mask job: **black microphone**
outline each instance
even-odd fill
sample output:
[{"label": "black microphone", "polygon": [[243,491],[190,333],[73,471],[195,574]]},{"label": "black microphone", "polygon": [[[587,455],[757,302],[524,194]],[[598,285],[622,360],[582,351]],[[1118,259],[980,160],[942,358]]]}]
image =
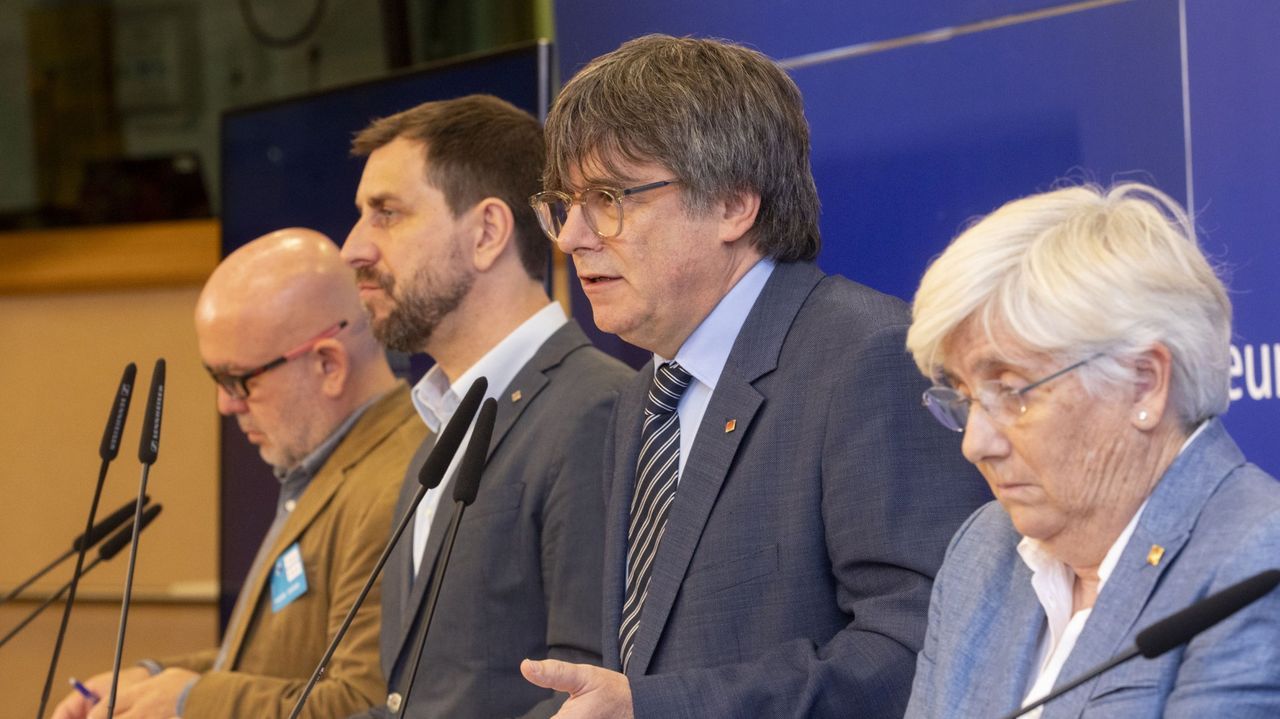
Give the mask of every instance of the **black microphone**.
[{"label": "black microphone", "polygon": [[[86,533],[79,534],[73,541],[71,547],[44,567],[15,587],[0,600],[0,605],[16,597],[28,587],[46,574],[63,561],[80,551],[83,543],[88,550],[95,546],[132,516],[135,502],[131,500],[114,512],[96,524]],[[145,497],[143,503],[148,503],[151,498]],[[86,535],[88,539],[86,544]]]},{"label": "black microphone", "polygon": [[[121,526],[133,516],[136,506],[136,500],[130,500],[98,523],[87,534],[81,534],[74,539],[72,546],[74,551],[79,551],[81,543],[87,542],[87,547],[92,548],[97,545],[105,538]],[[150,496],[145,494],[142,500],[144,507],[150,504]]]},{"label": "black microphone", "polygon": [[117,455],[120,441],[132,395],[132,388],[136,378],[136,365],[131,362],[126,366],[108,422],[105,429],[99,451],[100,459],[111,462]]},{"label": "black microphone", "polygon": [[[138,456],[142,466],[138,495],[139,503],[145,495],[151,466],[155,463],[158,454],[165,387],[165,360],[161,357],[155,361],[140,440]],[[141,529],[143,509],[140,503],[135,510],[133,529],[133,540],[130,544],[129,560],[127,565],[120,619],[115,650],[107,713],[109,719],[114,715],[122,653],[129,612],[138,545],[137,539]]]},{"label": "black microphone", "polygon": [[[91,533],[109,465],[117,454],[120,436],[123,430],[132,396],[137,369],[135,364],[131,362],[125,366],[107,421],[99,451],[100,459],[100,468],[85,526],[85,537]],[[74,605],[79,579],[83,569],[87,545],[77,548],[77,557],[68,594],[41,696],[37,719],[44,716],[72,609]]]},{"label": "black microphone", "polygon": [[496,419],[496,401],[490,398],[481,407],[473,434],[459,467],[458,478],[454,486],[453,499],[463,508],[472,504],[477,496],[484,466],[487,462],[488,452]]},{"label": "black microphone", "polygon": [[323,675],[333,655],[382,570],[396,544],[415,515],[418,506],[427,492],[440,483],[479,408],[488,384],[486,377],[479,377],[472,384],[458,405],[453,415],[437,439],[419,472],[419,487],[404,513],[398,521],[369,578],[361,590],[293,707],[288,719],[296,719],[315,685]]},{"label": "black microphone", "polygon": [[1204,598],[1146,628],[1136,635],[1134,646],[1055,690],[1033,703],[1005,715],[1002,719],[1014,719],[1070,691],[1108,670],[1140,655],[1150,660],[1191,640],[1195,636],[1267,594],[1280,583],[1280,569],[1269,569],[1254,575]]},{"label": "black microphone", "polygon": [[139,461],[145,465],[150,465],[156,462],[159,445],[161,425],[161,415],[163,409],[166,361],[162,358],[156,361],[153,371],[150,390],[140,438],[139,451]]},{"label": "black microphone", "polygon": [[1193,637],[1267,594],[1280,583],[1280,569],[1271,569],[1259,573],[1219,591],[1152,625],[1135,636],[1135,643],[1140,654],[1147,659],[1154,658],[1188,641]]},{"label": "black microphone", "polygon": [[[111,559],[132,543],[133,533],[132,527],[122,529],[101,545],[98,549],[99,556],[97,561],[106,561]],[[158,503],[148,507],[144,510],[139,528],[139,532],[147,527],[162,510],[163,505]]]},{"label": "black microphone", "polygon": [[397,717],[403,719],[409,706],[409,700],[420,665],[421,659],[451,555],[465,510],[476,498],[484,467],[487,461],[488,452],[496,419],[496,401],[490,397],[483,403],[466,450],[460,463],[453,491],[456,508],[447,531],[445,544],[432,576],[420,640],[415,648]]},{"label": "black microphone", "polygon": [[[129,543],[132,538],[132,528],[126,528],[117,533],[113,537],[98,548],[98,556],[81,570],[78,576],[67,582],[33,611],[0,640],[0,648],[28,625],[46,609],[65,594],[74,582],[103,562],[111,559]],[[142,527],[144,528],[160,513],[162,505],[156,504],[147,508],[144,514]]]},{"label": "black microphone", "polygon": [[[480,376],[472,385],[457,407],[451,420],[440,435],[433,450],[424,463],[419,473],[419,483],[429,488],[433,488],[439,484],[464,438],[481,404],[488,383],[486,378]],[[465,421],[459,421],[459,417],[465,417]]]}]

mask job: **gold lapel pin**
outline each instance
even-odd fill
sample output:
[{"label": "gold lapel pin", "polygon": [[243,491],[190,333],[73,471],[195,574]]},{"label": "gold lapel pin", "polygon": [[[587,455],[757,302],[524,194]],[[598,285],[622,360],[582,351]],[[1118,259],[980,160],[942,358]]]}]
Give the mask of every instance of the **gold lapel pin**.
[{"label": "gold lapel pin", "polygon": [[520,390],[516,390],[511,394],[510,398],[512,403],[518,402],[522,397],[522,393]]},{"label": "gold lapel pin", "polygon": [[1163,547],[1157,544],[1153,544],[1147,556],[1147,563],[1153,566],[1157,566],[1161,560],[1165,551]]},{"label": "gold lapel pin", "polygon": [[731,419],[726,422],[724,429],[725,434],[733,432],[736,428],[736,419]]}]

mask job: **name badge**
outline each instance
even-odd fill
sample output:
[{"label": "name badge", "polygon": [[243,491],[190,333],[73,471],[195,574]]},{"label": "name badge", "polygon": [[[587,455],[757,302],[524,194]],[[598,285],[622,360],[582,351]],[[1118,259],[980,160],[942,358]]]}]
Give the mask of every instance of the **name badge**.
[{"label": "name badge", "polygon": [[273,568],[270,587],[273,612],[277,612],[292,602],[307,591],[308,586],[299,545],[296,541],[292,546],[285,550],[276,561]]}]

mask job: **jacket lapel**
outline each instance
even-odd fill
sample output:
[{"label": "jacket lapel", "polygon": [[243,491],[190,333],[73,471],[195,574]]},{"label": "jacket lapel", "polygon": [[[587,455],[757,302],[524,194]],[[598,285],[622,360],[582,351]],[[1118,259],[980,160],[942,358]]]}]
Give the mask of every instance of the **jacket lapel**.
[{"label": "jacket lapel", "polygon": [[[507,386],[494,396],[498,404],[494,429],[487,456],[492,456],[524,411],[549,382],[546,372],[560,364],[568,354],[590,343],[577,322],[570,320],[549,337]],[[417,614],[425,609],[423,602],[428,593],[428,586],[446,536],[447,529],[457,511],[453,496],[454,477],[450,476],[439,488],[443,493],[429,530],[421,564],[403,605],[401,644],[400,653],[404,652],[404,642],[409,639],[409,631]],[[412,538],[405,543],[408,556],[408,577],[412,578]]]},{"label": "jacket lapel", "polygon": [[432,519],[417,576],[413,580],[408,600],[404,606],[402,624],[406,629],[403,637],[406,641],[416,616],[422,608],[422,603],[427,593],[428,587],[447,529],[456,511],[456,504],[452,499],[454,479],[452,475],[438,486],[442,493],[435,513]]},{"label": "jacket lapel", "polygon": [[[625,582],[627,555],[627,535],[639,448],[644,404],[654,371],[654,364],[651,359],[620,392],[612,417],[612,457],[607,456],[610,485],[606,487],[606,543],[603,575],[604,589],[602,657],[606,668],[621,671],[619,636],[622,610],[625,599]],[[645,643],[645,664],[652,649],[652,639],[646,639],[647,634],[642,629],[635,651],[640,651],[640,643]],[[633,655],[632,668],[638,666]]]},{"label": "jacket lapel", "polygon": [[[700,538],[737,453],[765,399],[753,384],[776,368],[786,334],[807,297],[824,275],[812,264],[779,263],[774,270],[743,325],[710,400],[680,480],[675,501],[656,555],[630,666],[634,674],[646,673]],[[630,485],[634,485],[635,457],[630,457]],[[729,419],[735,422],[733,431],[724,430]]]},{"label": "jacket lapel", "polygon": [[534,399],[549,383],[548,372],[557,366],[572,352],[591,343],[575,320],[569,320],[548,338],[529,361],[517,373],[509,385],[496,395],[497,409],[493,433],[487,457],[491,457],[519,418]]},{"label": "jacket lapel", "polygon": [[[1136,528],[1117,565],[1101,592],[1077,644],[1060,673],[1059,684],[1089,670],[1129,647],[1128,637],[1144,627],[1135,626],[1157,584],[1185,545],[1204,505],[1230,472],[1244,462],[1244,456],[1226,433],[1219,420],[1214,419],[1195,442],[1176,458],[1151,495]],[[1098,683],[1099,676],[1046,707],[1044,717],[1080,715]],[[1164,548],[1163,557],[1153,566],[1146,560],[1153,544]],[[1163,617],[1149,617],[1144,620],[1149,623]]]},{"label": "jacket lapel", "polygon": [[[981,637],[980,644],[986,648],[981,657],[969,661],[974,666],[1011,666],[1013,671],[981,671],[963,672],[955,691],[966,697],[964,705],[956,708],[957,716],[981,716],[993,706],[1019,707],[1030,685],[1032,675],[1037,669],[1037,652],[1041,634],[1047,630],[1045,615],[1033,588],[1031,571],[1016,553],[1010,553],[1010,568],[1007,585],[1002,592],[992,592],[986,597],[984,610],[973,615],[984,618],[981,626],[967,626],[962,631],[973,637]],[[1019,537],[1010,525],[1010,544],[1016,543]]]},{"label": "jacket lapel", "polygon": [[[405,610],[410,606],[410,593],[413,585],[412,546],[413,522],[411,518],[405,531],[393,548],[384,568],[382,589],[383,595],[383,637],[399,637],[394,647],[390,647],[386,641],[382,643],[384,668],[391,668],[409,629],[403,618],[411,614]],[[409,510],[411,501],[419,489],[418,474],[435,444],[436,436],[432,434],[426,437],[417,449],[406,470],[393,516],[393,522],[398,522]]]},{"label": "jacket lapel", "polygon": [[275,562],[288,547],[298,540],[332,499],[344,481],[347,471],[370,452],[404,420],[404,412],[393,411],[408,389],[403,383],[398,383],[395,388],[376,401],[355,424],[334,450],[300,496],[294,509],[285,522],[257,576],[251,577],[252,601],[247,605],[245,618],[239,624],[227,655],[227,667],[234,667],[251,621],[251,614],[260,602],[269,582]]}]

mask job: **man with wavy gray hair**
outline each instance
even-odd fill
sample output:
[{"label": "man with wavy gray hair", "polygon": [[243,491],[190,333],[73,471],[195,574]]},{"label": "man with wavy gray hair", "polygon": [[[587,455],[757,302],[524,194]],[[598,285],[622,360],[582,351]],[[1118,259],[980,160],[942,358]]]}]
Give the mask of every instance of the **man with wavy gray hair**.
[{"label": "man with wavy gray hair", "polygon": [[[1137,632],[1215,591],[1280,563],[1280,483],[1247,462],[1216,416],[1227,410],[1231,307],[1224,287],[1198,247],[1190,221],[1174,201],[1151,187],[1124,183],[1113,188],[1071,187],[1010,202],[960,235],[928,269],[917,292],[908,344],[921,371],[938,383],[924,393],[925,403],[942,425],[963,435],[963,455],[980,469],[998,499],[974,514],[953,540],[934,587],[926,642],[919,659],[908,717],[992,716],[1034,703],[1059,685],[1132,646]],[[1026,716],[1203,717],[1272,717],[1280,715],[1280,592],[1275,592],[1158,659],[1132,661],[1086,683]]]},{"label": "man with wavy gray hair", "polygon": [[565,86],[549,116],[547,190],[531,198],[546,234],[572,258],[599,327],[653,352],[653,362],[622,391],[607,438],[603,648],[606,668],[552,661],[524,663],[529,681],[571,694],[559,717],[766,717],[901,716],[923,632],[928,594],[947,541],[964,517],[989,496],[958,455],[956,441],[917,409],[924,386],[903,348],[909,315],[903,302],[820,270],[813,263],[819,249],[818,201],[809,165],[809,137],[799,90],[783,70],[756,51],[719,41],[649,35],[594,61]]}]

